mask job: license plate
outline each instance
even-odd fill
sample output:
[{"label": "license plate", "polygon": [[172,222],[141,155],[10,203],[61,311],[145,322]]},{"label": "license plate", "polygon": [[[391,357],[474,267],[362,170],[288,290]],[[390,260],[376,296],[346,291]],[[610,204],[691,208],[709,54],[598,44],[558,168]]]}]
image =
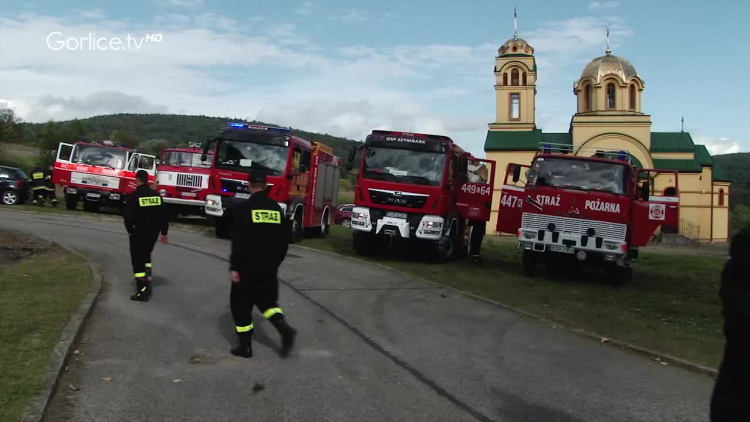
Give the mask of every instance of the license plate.
[{"label": "license plate", "polygon": [[396,212],[387,212],[386,215],[386,217],[390,217],[394,218],[405,219],[407,218],[407,214],[406,213]]},{"label": "license plate", "polygon": [[86,197],[87,196],[89,198],[97,198],[97,199],[101,197],[102,196],[98,193],[87,193]]},{"label": "license plate", "polygon": [[[180,195],[187,197],[196,197],[196,193],[184,192]],[[240,195],[238,194],[237,194],[238,196]]]},{"label": "license plate", "polygon": [[250,198],[250,194],[246,193],[236,193],[235,196],[236,198],[243,199],[248,199]]},{"label": "license plate", "polygon": [[563,246],[553,245],[548,247],[549,250],[553,252],[565,253],[572,254],[574,253],[574,249],[569,247]]}]

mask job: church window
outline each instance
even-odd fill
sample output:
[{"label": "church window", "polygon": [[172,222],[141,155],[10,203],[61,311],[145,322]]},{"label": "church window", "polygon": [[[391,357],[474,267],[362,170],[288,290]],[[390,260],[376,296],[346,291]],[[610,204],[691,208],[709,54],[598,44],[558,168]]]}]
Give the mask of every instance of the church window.
[{"label": "church window", "polygon": [[506,71],[504,74],[503,72],[503,86],[507,86],[508,84],[508,75]]},{"label": "church window", "polygon": [[519,73],[518,69],[514,68],[511,72],[511,85],[516,86],[520,85],[519,84]]},{"label": "church window", "polygon": [[510,96],[510,119],[516,120],[520,119],[520,93],[511,93]]},{"label": "church window", "polygon": [[725,198],[725,194],[723,189],[721,189],[719,190],[718,201],[718,205],[720,206],[724,206]]},{"label": "church window", "polygon": [[636,111],[636,89],[635,85],[630,85],[629,96],[630,110],[632,111]]},{"label": "church window", "polygon": [[527,76],[526,72],[523,72],[522,75],[522,85],[525,86],[527,85]]},{"label": "church window", "polygon": [[616,107],[615,94],[615,87],[614,83],[609,83],[607,86],[606,91],[607,109],[615,109]]},{"label": "church window", "polygon": [[590,84],[586,84],[585,88],[584,89],[584,111],[588,112],[592,110],[592,88]]}]

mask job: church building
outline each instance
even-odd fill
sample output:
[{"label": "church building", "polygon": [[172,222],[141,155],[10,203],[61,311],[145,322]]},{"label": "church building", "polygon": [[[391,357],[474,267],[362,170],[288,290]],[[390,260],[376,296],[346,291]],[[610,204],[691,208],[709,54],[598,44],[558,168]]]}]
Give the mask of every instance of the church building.
[{"label": "church building", "polygon": [[[490,123],[484,147],[487,158],[497,162],[492,217],[488,227],[488,234],[494,233],[499,207],[499,200],[507,165],[513,163],[529,165],[542,144],[562,144],[571,146],[573,151],[597,149],[628,151],[637,167],[645,169],[677,170],[680,200],[679,223],[677,227],[664,228],[664,232],[678,233],[701,242],[727,242],[729,235],[729,182],[726,175],[714,164],[710,154],[704,145],[696,145],[688,132],[651,132],[651,116],[645,113],[648,104],[642,104],[642,94],[647,85],[628,60],[614,55],[608,46],[604,55],[593,59],[584,67],[579,78],[573,85],[573,92],[578,110],[572,117],[568,133],[546,133],[537,127],[535,120],[538,71],[532,46],[524,40],[515,36],[499,48],[495,68],[496,117],[494,123]],[[659,175],[655,181],[654,189],[663,190],[674,186],[673,176]]]}]

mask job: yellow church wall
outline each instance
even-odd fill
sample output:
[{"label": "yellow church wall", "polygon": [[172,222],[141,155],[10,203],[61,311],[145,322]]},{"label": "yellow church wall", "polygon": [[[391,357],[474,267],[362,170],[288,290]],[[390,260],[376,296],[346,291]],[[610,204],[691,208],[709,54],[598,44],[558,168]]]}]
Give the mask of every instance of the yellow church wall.
[{"label": "yellow church wall", "polygon": [[669,152],[671,153],[651,153],[653,159],[673,159],[686,160],[690,160],[694,159],[694,153],[690,152],[680,153]]},{"label": "yellow church wall", "polygon": [[651,167],[652,161],[648,152],[637,140],[623,134],[601,132],[595,133],[592,130],[592,136],[584,142],[576,145],[587,149],[581,151],[580,155],[592,156],[594,152],[592,149],[614,150],[626,150],[641,162],[644,166]]},{"label": "yellow church wall", "polygon": [[[531,94],[533,94],[534,87],[524,86],[496,86],[496,122],[527,123],[533,123],[535,117],[534,112],[535,106]],[[520,109],[520,114],[519,119],[510,119],[510,95],[514,93],[519,93]]]},{"label": "yellow church wall", "polygon": [[[596,137],[600,137],[606,134],[610,134],[614,136],[620,135],[624,145],[619,147],[627,149],[631,153],[635,155],[634,150],[640,150],[644,154],[650,155],[650,124],[638,125],[634,126],[630,123],[626,124],[607,124],[607,126],[595,125],[580,123],[574,123],[572,133],[573,146],[580,146],[585,144]],[[633,139],[637,144],[631,145],[632,141],[628,143],[627,139]],[[648,162],[652,162],[649,158]]]}]

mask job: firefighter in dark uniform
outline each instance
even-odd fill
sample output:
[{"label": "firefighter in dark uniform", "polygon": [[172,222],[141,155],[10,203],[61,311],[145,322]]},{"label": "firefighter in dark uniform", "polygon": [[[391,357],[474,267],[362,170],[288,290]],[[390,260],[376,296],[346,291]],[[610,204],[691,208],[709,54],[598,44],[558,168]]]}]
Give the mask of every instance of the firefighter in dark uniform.
[{"label": "firefighter in dark uniform", "polygon": [[55,186],[52,180],[53,167],[49,166],[47,170],[44,172],[45,176],[46,197],[50,202],[52,206],[57,206],[57,202],[55,190]]},{"label": "firefighter in dark uniform", "polygon": [[151,255],[160,232],[162,244],[168,243],[168,235],[169,218],[167,206],[162,200],[161,196],[148,185],[148,173],[140,169],[136,174],[137,187],[133,192],[126,196],[123,212],[125,226],[130,238],[130,254],[136,286],[136,293],[131,296],[131,300],[147,302],[152,292],[151,285],[152,264]]},{"label": "firefighter in dark uniform", "polygon": [[469,225],[471,228],[469,245],[470,253],[474,262],[481,265],[482,261],[480,251],[483,239],[486,233],[486,221],[482,220],[470,220]]},{"label": "firefighter in dark uniform", "polygon": [[250,198],[236,208],[231,245],[230,268],[231,281],[230,306],[240,344],[231,350],[232,355],[248,358],[252,357],[252,349],[251,340],[254,326],[251,315],[253,306],[257,307],[264,317],[270,321],[279,332],[282,341],[281,356],[288,356],[293,346],[296,330],[289,326],[278,303],[278,268],[286,256],[291,228],[278,203],[266,196],[266,172],[253,171],[249,177]]},{"label": "firefighter in dark uniform", "polygon": [[31,185],[33,204],[36,205],[44,205],[44,198],[46,197],[47,191],[46,172],[42,168],[38,167],[34,167],[31,172]]}]

